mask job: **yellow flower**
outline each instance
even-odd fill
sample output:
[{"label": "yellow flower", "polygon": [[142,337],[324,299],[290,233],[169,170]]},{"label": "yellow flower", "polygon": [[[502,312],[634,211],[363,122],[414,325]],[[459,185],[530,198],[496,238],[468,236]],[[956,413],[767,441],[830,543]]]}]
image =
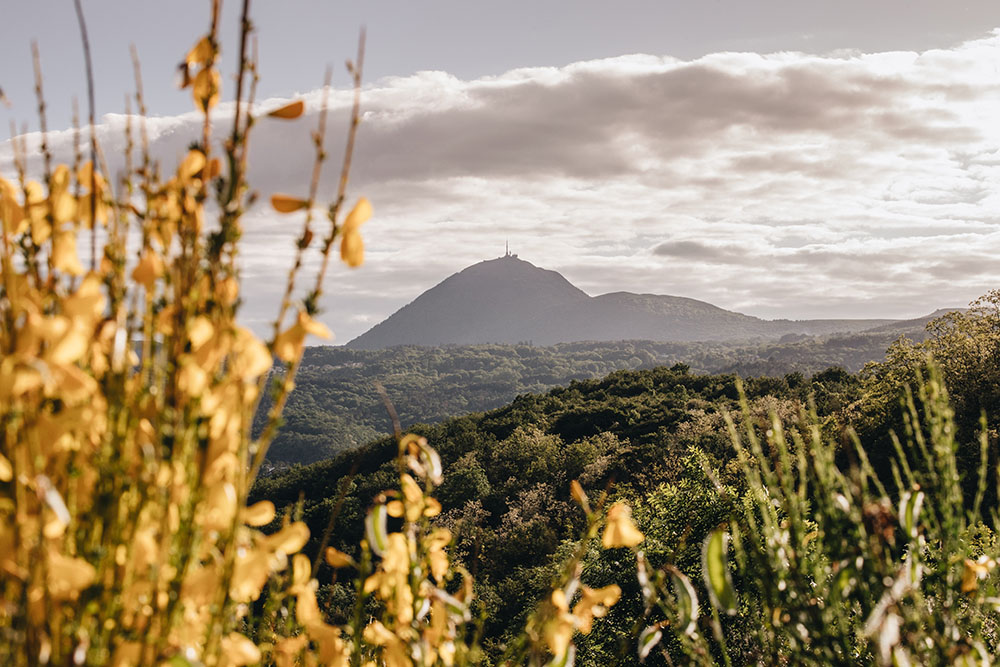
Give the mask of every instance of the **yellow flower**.
[{"label": "yellow flower", "polygon": [[593,619],[603,617],[611,606],[619,600],[621,593],[620,587],[616,585],[611,585],[598,589],[591,589],[583,585],[581,597],[573,609],[573,614],[576,618],[577,627],[586,635],[590,632]]},{"label": "yellow flower", "polygon": [[0,482],[9,482],[13,477],[13,469],[9,460],[0,453]]},{"label": "yellow flower", "polygon": [[552,654],[558,657],[564,655],[568,649],[575,630],[575,619],[570,613],[564,590],[558,589],[552,592],[550,600],[555,612],[552,618],[545,624],[544,633],[546,643]]},{"label": "yellow flower", "polygon": [[206,155],[200,150],[194,149],[189,151],[187,155],[178,167],[177,174],[178,180],[182,182],[189,181],[202,171],[206,165]]},{"label": "yellow flower", "polygon": [[354,565],[353,559],[348,555],[332,547],[328,547],[325,552],[325,560],[331,567],[340,568],[350,567]]},{"label": "yellow flower", "polygon": [[277,667],[293,667],[298,664],[296,659],[298,655],[308,644],[308,638],[305,634],[294,637],[289,637],[282,639],[275,644],[274,652],[273,656]]},{"label": "yellow flower", "polygon": [[264,526],[271,522],[275,516],[275,506],[271,501],[263,500],[244,508],[243,517],[244,522],[251,526]]},{"label": "yellow flower", "polygon": [[342,260],[351,267],[357,267],[363,263],[364,255],[364,246],[359,227],[372,216],[372,206],[367,198],[361,198],[345,219],[342,225],[341,256]]},{"label": "yellow flower", "polygon": [[308,541],[310,534],[309,530],[305,523],[301,522],[295,522],[286,526],[276,533],[266,538],[266,542],[275,552],[279,551],[288,554],[295,553],[302,549]]},{"label": "yellow flower", "polygon": [[18,236],[28,228],[28,220],[24,217],[24,212],[18,200],[16,187],[8,181],[0,177],[0,220],[6,233],[12,236]]},{"label": "yellow flower", "polygon": [[48,575],[47,584],[48,594],[55,599],[75,599],[79,592],[92,584],[96,576],[96,569],[86,561],[80,558],[65,556],[56,552],[50,552],[48,556]]},{"label": "yellow flower", "polygon": [[230,586],[230,594],[235,602],[248,602],[252,600],[257,600],[270,574],[270,564],[272,557],[267,551],[258,548],[251,550],[241,550],[237,555]]},{"label": "yellow flower", "polygon": [[444,578],[447,573],[449,564],[445,549],[452,539],[452,534],[447,528],[437,528],[431,534],[428,540],[428,558],[431,574],[439,584],[443,582]]},{"label": "yellow flower", "polygon": [[185,64],[190,66],[197,65],[204,65],[210,63],[214,56],[214,50],[210,37],[206,36],[200,39],[196,44],[188,53],[185,58]]},{"label": "yellow flower", "polygon": [[78,258],[76,247],[76,235],[74,231],[69,230],[57,232],[54,236],[52,250],[52,261],[55,268],[60,271],[73,275],[83,275],[85,270]]},{"label": "yellow flower", "polygon": [[996,561],[984,555],[976,560],[966,558],[964,562],[961,586],[961,591],[964,593],[972,592],[978,589],[978,581],[987,577],[992,569],[996,566]]},{"label": "yellow flower", "polygon": [[630,507],[623,503],[619,502],[612,505],[608,510],[605,530],[602,537],[602,544],[604,548],[625,547],[633,547],[641,543],[644,539],[644,535],[637,529],[632,521]]},{"label": "yellow flower", "polygon": [[144,286],[148,294],[157,278],[163,275],[164,265],[161,257],[150,249],[147,249],[132,273],[132,277],[135,282]]},{"label": "yellow flower", "polygon": [[221,640],[221,647],[222,659],[219,663],[221,667],[242,667],[260,662],[262,657],[260,649],[246,636],[233,632]]},{"label": "yellow flower", "polygon": [[192,95],[197,108],[204,112],[213,107],[218,103],[221,85],[221,77],[218,71],[214,68],[208,67],[200,71],[195,77],[193,82]]},{"label": "yellow flower", "polygon": [[407,653],[406,648],[402,640],[378,621],[374,621],[365,628],[363,634],[364,640],[369,643],[383,648],[382,658],[386,667],[410,667],[412,663]]}]

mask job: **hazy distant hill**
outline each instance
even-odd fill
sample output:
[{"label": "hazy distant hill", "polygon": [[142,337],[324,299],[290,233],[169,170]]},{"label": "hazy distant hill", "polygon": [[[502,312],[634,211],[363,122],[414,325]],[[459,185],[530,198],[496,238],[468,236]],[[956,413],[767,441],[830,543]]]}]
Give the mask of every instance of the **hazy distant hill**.
[{"label": "hazy distant hill", "polygon": [[591,297],[556,272],[542,269],[512,255],[475,264],[441,282],[364,334],[346,344],[349,349],[377,349],[400,345],[439,345],[531,342],[539,346],[563,342],[635,340],[670,341],[774,341],[788,334],[824,335],[839,332],[855,332],[892,324],[894,320],[766,320],[726,310],[698,300],[683,297],[617,292]]}]

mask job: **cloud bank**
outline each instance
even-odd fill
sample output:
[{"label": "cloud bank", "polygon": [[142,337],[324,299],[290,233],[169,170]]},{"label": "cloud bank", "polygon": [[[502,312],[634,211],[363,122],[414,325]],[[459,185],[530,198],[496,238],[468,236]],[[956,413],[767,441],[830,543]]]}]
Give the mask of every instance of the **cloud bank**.
[{"label": "cloud bank", "polygon": [[[982,39],[928,52],[802,54],[720,53],[689,61],[639,54],[570,64],[559,68],[528,68],[466,82],[441,71],[380,80],[364,89],[364,114],[351,191],[371,198],[377,215],[365,228],[368,262],[359,270],[338,267],[329,277],[325,319],[344,343],[463,266],[502,254],[505,240],[526,260],[559,271],[590,294],[624,290],[688,296],[763,317],[912,317],[942,306],[963,305],[1000,282],[1000,30]],[[248,214],[243,258],[247,321],[259,329],[276,305],[300,220],[276,215],[262,203]],[[312,165],[310,141],[321,93],[307,91],[308,116],[292,124],[261,120],[252,139],[252,182],[263,196],[275,191],[304,193]],[[200,132],[196,115],[148,120],[153,152],[169,165]],[[334,91],[324,192],[333,193],[351,91]],[[106,117],[100,131],[108,156],[123,149],[124,117]],[[71,150],[72,132],[50,136],[58,154]],[[0,172],[10,173],[9,144],[0,144]]]}]

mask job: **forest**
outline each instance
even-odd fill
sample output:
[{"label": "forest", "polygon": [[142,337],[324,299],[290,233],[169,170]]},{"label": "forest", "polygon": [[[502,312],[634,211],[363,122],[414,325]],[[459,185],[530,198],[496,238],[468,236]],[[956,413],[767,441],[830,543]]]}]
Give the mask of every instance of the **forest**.
[{"label": "forest", "polygon": [[[641,557],[650,569],[674,568],[700,583],[703,544],[713,529],[746,511],[752,492],[730,434],[748,428],[771,434],[772,424],[783,424],[801,448],[811,429],[831,443],[830,464],[848,473],[862,465],[887,493],[864,508],[866,514],[878,506],[896,507],[905,491],[891,434],[914,434],[902,396],[930,372],[926,355],[932,355],[949,392],[953,416],[958,497],[940,501],[970,504],[983,473],[991,480],[976,511],[987,517],[996,512],[996,426],[981,432],[981,414],[1000,414],[1000,294],[995,293],[967,313],[956,312],[930,322],[922,343],[902,339],[890,347],[884,361],[867,365],[859,374],[834,367],[808,376],[799,373],[741,379],[735,374],[695,374],[685,364],[613,372],[600,379],[575,381],[544,393],[524,394],[502,408],[412,428],[440,453],[444,481],[435,494],[443,509],[436,521],[454,536],[452,557],[475,577],[475,608],[482,624],[482,646],[488,664],[503,659],[587,527],[570,490],[575,479],[592,498],[602,493],[633,506],[635,523],[645,536]],[[311,466],[296,466],[258,482],[251,497],[268,500],[301,516],[315,536],[330,534],[336,550],[356,556],[367,509],[397,475],[397,447],[394,438],[386,438]],[[644,617],[642,586],[635,578],[636,554],[607,553],[591,547],[583,557],[582,571],[589,586],[622,585],[622,599],[592,632],[578,642],[576,660],[585,665],[624,664],[637,660],[633,638]],[[752,605],[723,623],[735,664],[750,664],[764,658]],[[349,618],[354,597],[350,584],[334,581],[319,589],[329,615],[340,622]],[[962,538],[968,557],[978,557],[996,545],[993,529],[977,520]],[[793,655],[821,664],[839,655],[802,645]],[[667,640],[661,659],[684,662],[684,642]],[[945,486],[922,475],[920,479],[929,504]],[[890,537],[903,528],[890,516],[884,518],[887,546],[903,547]],[[806,501],[812,527],[823,520],[820,498]],[[755,595],[753,578],[745,576],[737,585],[747,597]],[[860,646],[856,657],[874,659],[877,648]],[[917,410],[932,410],[932,398],[917,398]],[[980,622],[994,624],[995,611]],[[850,437],[863,444],[855,451]]]},{"label": "forest", "polygon": [[[520,394],[540,392],[578,380],[599,378],[617,370],[646,369],[683,363],[694,373],[733,373],[745,376],[813,375],[831,366],[859,372],[867,362],[883,360],[887,348],[900,336],[920,342],[928,318],[891,325],[876,331],[822,336],[790,336],[778,343],[671,343],[640,341],[564,343],[545,347],[525,344],[429,347],[403,346],[374,351],[321,346],[307,348],[283,414],[283,422],[269,451],[268,471],[299,463],[311,463],[391,433],[392,426],[375,382],[382,384],[405,429],[413,424],[437,422],[450,417],[502,407]],[[266,398],[258,409],[256,427],[259,431],[270,405]]]}]

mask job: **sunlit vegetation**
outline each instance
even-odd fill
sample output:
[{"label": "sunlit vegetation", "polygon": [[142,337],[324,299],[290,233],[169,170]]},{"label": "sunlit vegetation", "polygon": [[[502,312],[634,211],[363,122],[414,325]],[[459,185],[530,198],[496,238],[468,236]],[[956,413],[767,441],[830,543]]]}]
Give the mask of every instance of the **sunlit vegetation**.
[{"label": "sunlit vegetation", "polygon": [[[561,346],[554,351],[515,346],[416,352],[406,349],[360,358],[382,366],[392,434],[308,466],[295,465],[259,480],[298,374],[307,379],[291,404],[290,424],[329,410],[317,397],[323,374],[302,371],[307,336],[329,336],[318,308],[331,256],[354,268],[364,262],[362,226],[374,211],[366,199],[347,198],[351,153],[359,120],[362,47],[348,68],[356,96],[333,200],[321,200],[327,105],[318,108],[311,180],[293,194],[268,193],[274,212],[302,222],[282,301],[266,342],[239,325],[241,216],[259,198],[246,179],[254,124],[299,122],[304,102],[264,109],[254,103],[257,71],[245,1],[231,117],[218,112],[227,87],[218,65],[219,2],[213,2],[208,32],[182,57],[182,80],[205,123],[178,165],[156,165],[149,156],[141,91],[128,125],[122,178],[110,179],[92,128],[84,131],[73,161],[58,165],[41,134],[42,173],[29,172],[27,140],[16,138],[16,173],[0,177],[0,590],[0,661],[4,664],[241,665],[439,665],[780,664],[987,665],[1000,650],[996,420],[1000,415],[1000,293],[989,293],[969,310],[934,320],[922,342],[900,340],[858,375],[839,368],[792,369],[772,378],[697,373],[718,350],[633,343]],[[478,372],[483,391],[435,411],[411,396],[423,393],[458,401],[459,386]],[[405,420],[444,419],[402,432],[389,393],[398,396]],[[356,398],[363,428],[376,427],[366,387]],[[346,373],[329,404],[344,405],[353,376]],[[45,128],[41,74],[37,102]],[[231,130],[214,138],[215,121]]]},{"label": "sunlit vegetation", "polygon": [[[933,321],[923,344],[898,343],[885,361],[852,375],[836,368],[807,377],[737,379],[734,375],[697,375],[682,366],[618,372],[541,394],[520,396],[505,408],[416,428],[440,453],[445,480],[436,494],[443,507],[438,522],[454,533],[454,561],[475,574],[473,614],[483,619],[482,649],[487,663],[502,661],[559,575],[562,560],[583,547],[582,579],[590,588],[619,584],[622,598],[576,647],[576,664],[626,664],[638,661],[641,647],[649,664],[688,662],[754,664],[778,655],[791,664],[881,663],[886,655],[915,664],[949,664],[957,658],[995,652],[992,563],[995,558],[995,432],[981,430],[979,410],[989,399],[972,380],[1000,350],[1000,339],[988,332],[996,318],[992,295],[968,312]],[[316,530],[327,524],[336,505],[333,540],[338,549],[351,553],[368,505],[393,478],[395,446],[391,437],[310,467],[296,467],[258,483],[253,495],[289,507],[302,501],[303,520]],[[592,496],[605,490],[629,504],[645,540],[628,553],[604,552],[578,540],[588,527],[574,500],[573,481]],[[716,609],[703,572],[710,536],[717,572],[730,571]],[[347,583],[325,586],[331,617],[345,617],[352,597]],[[927,350],[949,360],[947,368],[968,369],[970,378],[926,366]],[[929,645],[942,646],[943,633],[958,633],[949,659],[938,660]],[[976,406],[953,415],[949,404]],[[922,387],[906,404],[906,387]],[[862,431],[862,441],[852,441],[851,428]],[[955,386],[949,403],[943,386]],[[910,574],[903,566],[921,562]]]}]

